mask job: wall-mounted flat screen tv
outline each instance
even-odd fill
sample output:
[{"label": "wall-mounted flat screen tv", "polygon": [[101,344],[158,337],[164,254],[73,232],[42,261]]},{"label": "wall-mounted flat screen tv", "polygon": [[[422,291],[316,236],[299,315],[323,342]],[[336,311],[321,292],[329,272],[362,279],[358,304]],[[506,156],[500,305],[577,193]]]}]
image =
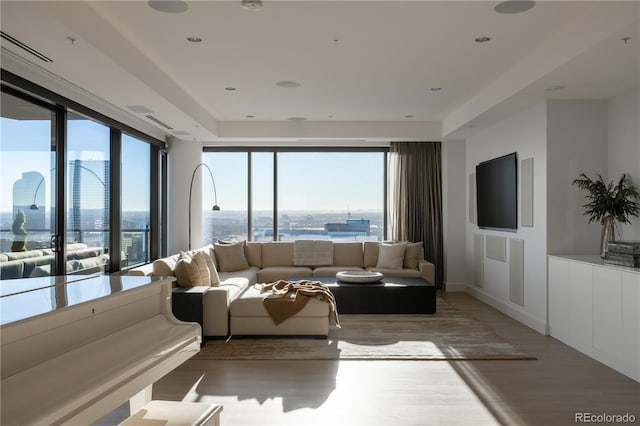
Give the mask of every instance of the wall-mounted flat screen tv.
[{"label": "wall-mounted flat screen tv", "polygon": [[513,153],[481,163],[476,166],[477,223],[480,228],[513,231],[517,231],[517,153]]}]

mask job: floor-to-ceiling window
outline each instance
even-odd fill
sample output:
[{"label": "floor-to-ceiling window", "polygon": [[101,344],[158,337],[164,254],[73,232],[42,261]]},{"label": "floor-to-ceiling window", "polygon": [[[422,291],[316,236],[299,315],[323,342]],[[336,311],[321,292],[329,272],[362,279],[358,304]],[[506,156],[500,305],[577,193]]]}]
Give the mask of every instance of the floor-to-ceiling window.
[{"label": "floor-to-ceiling window", "polygon": [[123,133],[121,148],[121,237],[122,264],[127,267],[149,262],[150,258],[151,188],[151,146],[147,143]]},{"label": "floor-to-ceiling window", "polygon": [[[202,160],[212,171],[214,182],[212,182],[207,172],[203,171],[202,180],[202,200],[203,216],[202,227],[203,243],[208,244],[219,241],[228,241],[232,242],[246,240],[248,235],[248,152],[221,152],[214,155],[205,155]],[[213,205],[218,205],[220,210],[212,210]]]},{"label": "floor-to-ceiling window", "polygon": [[278,152],[278,171],[277,180],[278,188],[279,240],[312,239],[329,239],[335,241],[349,241],[382,240],[384,235],[383,219],[384,215],[384,154],[379,152]]},{"label": "floor-to-ceiling window", "polygon": [[2,92],[0,158],[0,279],[23,278],[53,274],[112,272],[150,261],[159,256],[165,243],[163,230],[166,186],[166,161],[161,161],[165,143],[8,72],[2,69]]},{"label": "floor-to-ceiling window", "polygon": [[[55,217],[56,201],[55,193],[57,173],[55,169],[56,161],[55,111],[4,92],[1,94],[0,143],[0,278],[5,279],[19,278],[30,275],[37,267],[41,275],[48,275],[54,272],[55,260],[55,253],[50,250],[51,239],[56,233]],[[26,262],[20,259],[37,250],[44,250],[38,260]]]},{"label": "floor-to-ceiling window", "polygon": [[386,151],[382,149],[360,150],[323,150],[265,149],[229,152],[222,150],[207,149],[203,154],[204,162],[211,167],[216,181],[220,211],[210,211],[208,207],[212,202],[210,192],[203,182],[203,242],[208,243],[219,240],[285,241],[299,239],[324,239],[340,241],[384,240],[385,226]]},{"label": "floor-to-ceiling window", "polygon": [[77,253],[78,261],[71,265],[71,270],[78,272],[88,269],[104,269],[107,265],[82,260],[88,257],[100,259],[99,254],[108,254],[110,245],[110,138],[110,128],[102,124],[75,113],[69,113],[67,117],[67,150],[66,154],[67,166],[66,199],[66,241],[70,253]]},{"label": "floor-to-ceiling window", "polygon": [[275,153],[269,152],[251,152],[251,207],[251,236],[253,241],[272,241],[274,237],[274,157]]}]

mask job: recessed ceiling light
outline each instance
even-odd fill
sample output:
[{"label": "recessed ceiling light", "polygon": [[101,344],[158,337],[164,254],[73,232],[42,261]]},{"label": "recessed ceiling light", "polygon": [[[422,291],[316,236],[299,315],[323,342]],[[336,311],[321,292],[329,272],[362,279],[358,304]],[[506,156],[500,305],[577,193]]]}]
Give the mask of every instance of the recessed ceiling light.
[{"label": "recessed ceiling light", "polygon": [[507,0],[498,4],[494,7],[494,11],[498,13],[505,14],[515,14],[524,12],[534,7],[535,5],[535,1],[529,0]]},{"label": "recessed ceiling light", "polygon": [[241,1],[242,7],[243,9],[251,11],[256,11],[261,9],[263,5],[262,1],[260,0],[243,0]]},{"label": "recessed ceiling light", "polygon": [[545,92],[553,92],[561,90],[565,88],[565,86],[561,85],[553,85],[555,86],[551,86],[544,89]]},{"label": "recessed ceiling light", "polygon": [[483,43],[487,42],[491,40],[491,38],[486,36],[482,36],[480,37],[476,37],[474,41],[478,43]]},{"label": "recessed ceiling light", "polygon": [[149,0],[148,5],[154,10],[166,13],[182,13],[188,11],[188,5],[185,1],[177,0]]},{"label": "recessed ceiling light", "polygon": [[195,36],[190,36],[186,38],[188,41],[194,43],[198,43],[202,42],[202,38]]},{"label": "recessed ceiling light", "polygon": [[234,87],[225,87],[225,90],[228,91],[236,91],[236,88]]},{"label": "recessed ceiling light", "polygon": [[433,87],[428,90],[432,91],[440,91],[443,89],[440,87]]},{"label": "recessed ceiling light", "polygon": [[276,85],[280,87],[289,88],[296,88],[301,86],[301,83],[294,81],[290,81],[286,80],[284,81],[280,81],[276,82]]},{"label": "recessed ceiling light", "polygon": [[308,119],[305,117],[297,116],[299,117],[289,117],[288,120],[291,121],[305,121]]}]

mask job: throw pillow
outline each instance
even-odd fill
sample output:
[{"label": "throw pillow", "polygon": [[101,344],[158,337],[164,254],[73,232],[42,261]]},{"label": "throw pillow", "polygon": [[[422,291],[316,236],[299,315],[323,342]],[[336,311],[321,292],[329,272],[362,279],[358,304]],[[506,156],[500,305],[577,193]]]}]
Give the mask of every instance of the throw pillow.
[{"label": "throw pillow", "polygon": [[198,268],[200,275],[201,280],[201,284],[206,286],[210,285],[211,275],[209,267],[206,261],[207,255],[200,251],[199,251],[190,256]]},{"label": "throw pillow", "polygon": [[237,243],[233,244],[214,244],[214,251],[217,265],[220,272],[233,272],[248,269],[249,265],[244,252],[244,243]]},{"label": "throw pillow", "polygon": [[418,264],[421,259],[422,261],[422,255],[423,241],[419,242],[413,243],[408,243],[406,246],[404,258],[404,265],[403,265],[405,269],[418,269]]},{"label": "throw pillow", "polygon": [[213,287],[217,287],[220,285],[220,281],[216,266],[211,256],[203,252],[203,257],[207,265],[209,271],[210,277],[209,285]]},{"label": "throw pillow", "polygon": [[179,259],[176,264],[175,273],[177,281],[177,285],[181,287],[190,287],[203,285],[198,266],[185,252],[181,252]]},{"label": "throw pillow", "polygon": [[382,243],[379,247],[378,261],[376,267],[382,269],[403,269],[404,256],[406,247],[406,244],[386,244]]}]

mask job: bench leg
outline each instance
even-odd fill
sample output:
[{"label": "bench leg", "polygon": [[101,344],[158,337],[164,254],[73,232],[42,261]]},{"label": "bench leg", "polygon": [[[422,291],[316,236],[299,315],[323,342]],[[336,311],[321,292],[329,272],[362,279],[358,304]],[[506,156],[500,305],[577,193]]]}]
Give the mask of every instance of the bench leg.
[{"label": "bench leg", "polygon": [[130,416],[142,409],[145,405],[151,401],[152,395],[152,386],[154,385],[149,385],[137,394],[132,397],[129,401],[130,411]]}]

